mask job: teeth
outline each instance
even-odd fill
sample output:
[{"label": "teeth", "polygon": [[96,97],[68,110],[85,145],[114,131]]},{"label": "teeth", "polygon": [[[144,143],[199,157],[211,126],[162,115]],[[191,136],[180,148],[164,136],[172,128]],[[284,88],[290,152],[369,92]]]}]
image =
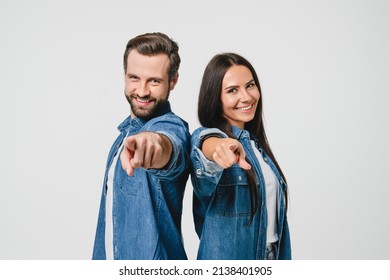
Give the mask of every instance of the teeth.
[{"label": "teeth", "polygon": [[243,110],[248,110],[253,107],[251,106],[253,105],[248,105],[250,106],[238,108],[236,109],[240,110],[245,111]]},{"label": "teeth", "polygon": [[146,100],[136,99],[141,103],[146,103],[150,102],[150,100]]}]

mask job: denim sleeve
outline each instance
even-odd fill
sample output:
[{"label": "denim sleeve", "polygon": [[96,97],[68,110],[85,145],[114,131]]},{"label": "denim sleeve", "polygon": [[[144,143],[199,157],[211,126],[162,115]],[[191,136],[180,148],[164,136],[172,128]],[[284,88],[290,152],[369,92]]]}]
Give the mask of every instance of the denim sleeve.
[{"label": "denim sleeve", "polygon": [[207,159],[201,150],[202,142],[209,137],[227,138],[228,136],[223,132],[218,129],[214,128],[199,128],[195,130],[191,138],[191,160],[193,165],[194,171],[191,176],[194,189],[195,193],[201,197],[207,196],[205,197],[211,196],[215,189],[219,181],[224,169],[215,162]]},{"label": "denim sleeve", "polygon": [[147,169],[148,173],[163,181],[174,181],[178,179],[186,169],[188,169],[190,165],[189,149],[190,145],[190,135],[187,124],[177,116],[172,114],[168,114],[154,119],[145,124],[141,131],[150,131],[162,134],[168,138],[172,145],[172,153],[169,161],[165,167],[160,169]]}]

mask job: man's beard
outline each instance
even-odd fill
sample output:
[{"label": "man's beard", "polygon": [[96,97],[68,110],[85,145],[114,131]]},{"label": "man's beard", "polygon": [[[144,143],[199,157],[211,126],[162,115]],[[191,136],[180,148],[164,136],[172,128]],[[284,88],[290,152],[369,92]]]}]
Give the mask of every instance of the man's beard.
[{"label": "man's beard", "polygon": [[142,99],[149,99],[153,101],[154,102],[153,107],[149,108],[146,109],[141,107],[136,104],[137,101],[134,99],[139,96],[133,94],[129,96],[125,93],[126,98],[129,103],[130,104],[132,113],[137,117],[142,118],[147,118],[151,117],[155,114],[158,109],[165,105],[168,101],[169,92],[166,99],[159,99],[151,98],[148,96],[143,97]]}]

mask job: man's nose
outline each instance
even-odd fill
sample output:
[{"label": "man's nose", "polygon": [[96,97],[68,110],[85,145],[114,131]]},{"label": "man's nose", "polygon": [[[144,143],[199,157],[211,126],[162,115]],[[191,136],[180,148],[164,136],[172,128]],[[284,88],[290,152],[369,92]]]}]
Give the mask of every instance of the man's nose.
[{"label": "man's nose", "polygon": [[146,83],[140,83],[140,85],[137,91],[137,95],[141,97],[144,97],[150,95],[150,92],[148,87]]}]

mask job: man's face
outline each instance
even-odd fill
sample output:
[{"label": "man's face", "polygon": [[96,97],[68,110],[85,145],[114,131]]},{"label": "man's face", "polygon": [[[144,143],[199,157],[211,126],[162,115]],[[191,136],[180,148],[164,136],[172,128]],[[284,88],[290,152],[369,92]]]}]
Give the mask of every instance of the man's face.
[{"label": "man's face", "polygon": [[125,75],[125,95],[131,107],[132,117],[140,117],[144,118],[152,116],[158,107],[167,102],[170,90],[173,90],[177,81],[178,75],[169,81],[168,71],[169,67],[169,60],[168,56],[164,54],[160,54],[152,56],[148,56],[142,55],[135,50],[131,50],[128,56],[127,62],[127,69]]}]

